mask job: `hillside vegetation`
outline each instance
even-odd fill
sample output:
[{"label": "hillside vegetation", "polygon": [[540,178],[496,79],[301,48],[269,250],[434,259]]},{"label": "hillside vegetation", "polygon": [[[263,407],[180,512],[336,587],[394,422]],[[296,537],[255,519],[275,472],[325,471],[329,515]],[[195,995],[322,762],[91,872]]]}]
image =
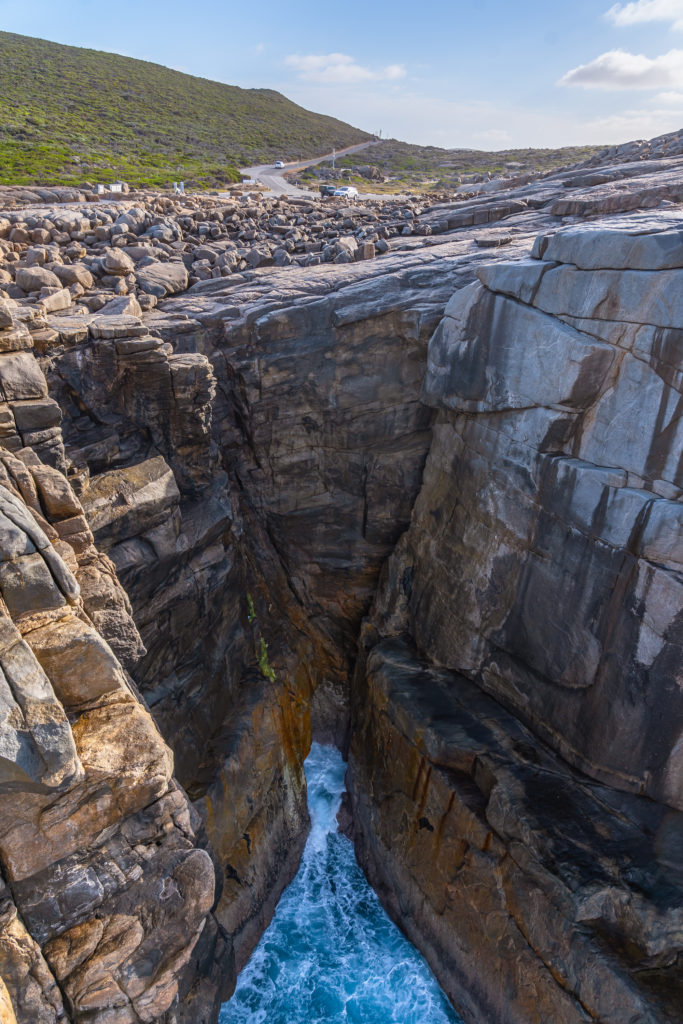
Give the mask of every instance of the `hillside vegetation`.
[{"label": "hillside vegetation", "polygon": [[243,89],[196,77],[141,60],[0,32],[0,184],[74,183],[122,178],[135,185],[164,185],[179,178],[194,186],[211,186],[238,179],[237,166],[323,153],[368,140],[371,136],[339,120],[307,111],[277,92],[265,89]]},{"label": "hillside vegetation", "polygon": [[[363,189],[377,192],[434,191],[452,190],[467,184],[482,175],[522,175],[534,172],[544,173],[588,160],[605,147],[597,146],[575,146],[552,149],[509,149],[495,152],[464,149],[444,149],[436,147],[415,145],[391,139],[382,141],[363,153],[337,159],[338,172],[333,180],[355,180]],[[353,173],[353,168],[364,162],[377,166],[386,180],[369,184]],[[299,176],[304,180],[320,176],[331,177],[326,166]]]}]

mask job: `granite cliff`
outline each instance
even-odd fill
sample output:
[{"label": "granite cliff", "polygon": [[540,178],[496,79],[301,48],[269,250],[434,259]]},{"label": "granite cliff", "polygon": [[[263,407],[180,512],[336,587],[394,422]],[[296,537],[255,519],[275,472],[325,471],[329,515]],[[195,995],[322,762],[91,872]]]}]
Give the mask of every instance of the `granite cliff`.
[{"label": "granite cliff", "polygon": [[680,1005],[683,940],[681,697],[681,277],[683,270],[683,161],[679,155],[631,162],[582,168],[465,202],[366,209],[211,200],[185,208],[149,195],[70,206],[69,216],[16,195],[0,240],[5,262],[0,334],[3,669],[0,972],[18,1022],[212,1022],[297,866],[308,825],[302,764],[313,736],[337,743],[350,753],[345,821],[363,867],[388,909],[428,958],[442,985],[468,1021],[674,1022]]},{"label": "granite cliff", "polygon": [[[568,227],[537,238],[533,259],[481,269],[478,282],[456,293],[430,343],[423,399],[438,412],[422,485],[408,529],[388,561],[363,636],[355,683],[350,782],[354,838],[367,873],[411,936],[424,948],[445,989],[477,1020],[676,1021],[681,1005],[681,704],[681,447],[677,265],[682,255],[680,218],[636,216]],[[497,973],[498,988],[482,983]]]}]

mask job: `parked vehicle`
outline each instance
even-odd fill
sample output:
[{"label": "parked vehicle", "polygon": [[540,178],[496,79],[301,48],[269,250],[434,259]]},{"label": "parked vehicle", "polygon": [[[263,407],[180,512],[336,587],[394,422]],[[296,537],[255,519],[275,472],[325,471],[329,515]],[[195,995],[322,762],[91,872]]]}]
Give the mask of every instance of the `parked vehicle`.
[{"label": "parked vehicle", "polygon": [[357,189],[353,186],[342,186],[335,189],[333,193],[334,197],[340,197],[350,199],[355,199],[359,194]]},{"label": "parked vehicle", "polygon": [[282,160],[277,160],[274,165],[276,169],[280,169],[284,168],[285,164]]},{"label": "parked vehicle", "polygon": [[334,196],[336,190],[336,186],[329,184],[321,184],[319,187],[320,194],[324,197]]}]

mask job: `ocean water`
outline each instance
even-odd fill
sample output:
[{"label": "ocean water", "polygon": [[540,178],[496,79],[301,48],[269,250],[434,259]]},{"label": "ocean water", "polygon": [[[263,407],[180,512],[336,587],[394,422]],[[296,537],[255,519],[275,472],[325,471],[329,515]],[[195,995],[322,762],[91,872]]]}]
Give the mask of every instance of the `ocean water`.
[{"label": "ocean water", "polygon": [[338,750],[314,744],[306,764],[311,830],[297,875],[280,900],[272,922],[239,978],[234,997],[222,1007],[219,1024],[431,1024],[463,1023],[440,989],[424,959],[387,916],[356,862],[351,842],[337,832],[336,816],[344,786],[345,766]]}]

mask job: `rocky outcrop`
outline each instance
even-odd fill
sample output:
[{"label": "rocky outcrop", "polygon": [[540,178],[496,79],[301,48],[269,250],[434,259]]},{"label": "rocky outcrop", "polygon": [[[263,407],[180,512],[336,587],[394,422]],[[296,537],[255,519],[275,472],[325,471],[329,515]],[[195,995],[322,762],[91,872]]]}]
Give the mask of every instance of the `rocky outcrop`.
[{"label": "rocky outcrop", "polygon": [[683,151],[683,131],[679,131],[665,134],[649,140],[637,140],[614,146],[600,152],[587,162],[587,166],[609,165],[623,161],[641,161],[656,157],[672,157],[681,155]]},{"label": "rocky outcrop", "polygon": [[[179,977],[205,924],[214,899],[213,869],[208,854],[196,847],[189,804],[172,780],[172,757],[112,651],[87,616],[77,580],[79,567],[86,573],[91,591],[100,566],[81,509],[65,479],[56,472],[5,453],[2,457],[3,564],[0,579],[4,613],[2,671],[5,680],[0,857],[7,884],[3,897],[2,975],[20,1019],[42,1021],[97,1019],[106,1008],[116,1007],[118,1021],[157,1020],[177,995]],[[69,529],[77,516],[83,528],[74,548]],[[107,582],[117,585],[110,569]]]},{"label": "rocky outcrop", "polygon": [[382,639],[370,628],[364,634],[365,656],[359,666],[348,784],[352,793],[353,831],[359,860],[387,909],[426,956],[443,987],[466,1020],[520,1023],[543,1020],[566,1024],[619,1024],[626,1020],[675,1024],[679,1017],[681,928],[680,821],[663,805],[601,786],[574,772],[538,742],[538,738],[465,676],[425,663],[408,640]]},{"label": "rocky outcrop", "polygon": [[[423,950],[467,1020],[673,1022],[678,998],[680,764],[677,611],[680,605],[679,333],[680,219],[670,205],[679,196],[680,160],[563,173],[431,208],[415,201],[352,209],[309,201],[134,196],[117,203],[11,211],[1,224],[0,431],[5,490],[20,504],[32,548],[10,531],[0,586],[16,604],[9,618],[38,669],[29,698],[10,681],[7,743],[8,805],[0,966],[19,1020],[211,1022],[296,869],[308,826],[302,765],[313,735],[350,747],[350,809],[359,858],[390,911]],[[666,204],[655,211],[585,224],[561,221],[573,201],[571,217]]]},{"label": "rocky outcrop", "polygon": [[360,621],[368,606],[380,566],[409,520],[428,445],[431,414],[419,401],[428,339],[455,284],[473,277],[461,243],[449,255],[393,260],[389,278],[365,263],[317,279],[297,270],[272,271],[236,288],[219,281],[168,301],[141,321],[130,315],[90,317],[79,335],[68,334],[74,317],[53,318],[60,335],[41,356],[52,389],[65,413],[63,432],[94,538],[111,559],[130,598],[146,651],[134,675],[175,757],[176,773],[202,816],[222,881],[217,916],[232,938],[238,965],[248,956],[297,865],[308,825],[302,765],[314,727],[317,735],[342,741],[348,727],[348,678]]},{"label": "rocky outcrop", "polygon": [[681,668],[681,450],[678,276],[683,274],[682,220],[678,217],[641,215],[567,228],[537,238],[532,260],[480,269],[478,282],[456,293],[430,343],[424,400],[438,411],[422,486],[409,528],[389,560],[364,634],[355,687],[349,778],[356,844],[361,862],[392,913],[427,955],[448,993],[470,1020],[675,1021],[680,1007],[683,883],[679,869],[683,798]]},{"label": "rocky outcrop", "polygon": [[[44,420],[46,384],[19,324],[10,324],[1,333],[0,377],[7,423],[14,422],[17,433],[5,435],[13,450],[0,448],[0,535],[2,542],[0,581],[2,712],[0,776],[0,861],[2,868],[0,972],[19,1020],[41,1022],[72,1020],[158,1021],[193,983],[191,957],[199,937],[208,952],[225,942],[211,915],[215,884],[212,861],[194,837],[198,819],[173,778],[173,759],[106,636],[115,638],[130,663],[144,650],[110,559],[96,548],[82,506],[61,471],[41,462],[33,448],[13,439],[23,429],[25,441]],[[202,982],[195,986],[198,1012],[211,1013],[217,986],[207,995]],[[61,440],[50,448],[58,463],[64,459]],[[17,371],[17,353],[25,360],[20,375]]]}]

